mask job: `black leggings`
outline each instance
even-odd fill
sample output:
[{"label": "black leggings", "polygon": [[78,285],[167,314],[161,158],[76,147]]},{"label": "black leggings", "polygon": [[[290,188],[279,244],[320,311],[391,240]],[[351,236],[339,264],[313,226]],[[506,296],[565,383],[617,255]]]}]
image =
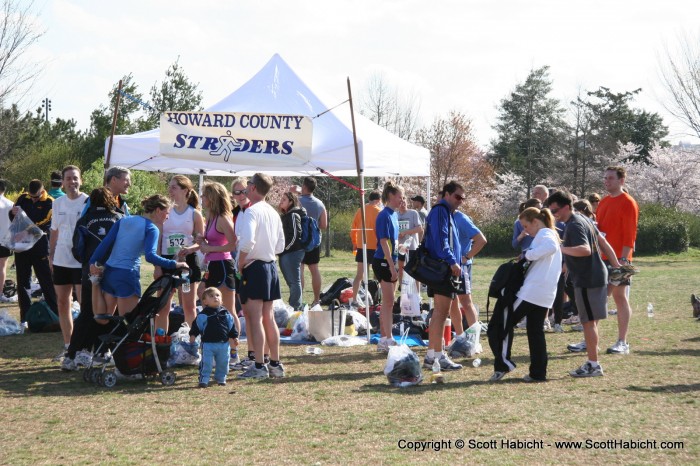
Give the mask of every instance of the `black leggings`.
[{"label": "black leggings", "polygon": [[488,334],[489,344],[494,356],[494,370],[500,372],[510,372],[517,366],[511,359],[511,351],[515,325],[526,316],[527,318],[527,332],[531,363],[529,370],[529,374],[533,379],[546,380],[546,375],[548,360],[545,336],[543,327],[545,318],[548,309],[522,300],[515,310],[511,311],[511,307],[500,303],[504,300],[499,298],[488,326]]},{"label": "black leggings", "polygon": [[108,332],[112,329],[112,325],[100,325],[95,321],[92,303],[92,284],[89,279],[89,265],[83,265],[81,283],[81,311],[77,319],[74,320],[73,331],[67,353],[67,356],[72,359],[79,350],[91,350],[99,345],[99,336]]}]

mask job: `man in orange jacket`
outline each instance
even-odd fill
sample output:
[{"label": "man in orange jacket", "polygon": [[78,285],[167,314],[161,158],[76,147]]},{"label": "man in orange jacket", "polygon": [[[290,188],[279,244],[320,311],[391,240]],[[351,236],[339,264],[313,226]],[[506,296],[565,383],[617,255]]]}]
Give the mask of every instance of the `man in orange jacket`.
[{"label": "man in orange jacket", "polygon": [[[380,202],[381,198],[381,193],[377,190],[372,190],[369,195],[369,202],[365,206],[365,224],[367,253],[367,257],[370,263],[374,255],[377,242],[375,227],[377,216],[382,209]],[[355,253],[355,261],[357,265],[357,270],[356,275],[353,281],[353,298],[356,302],[360,284],[364,275],[362,247],[362,226],[361,211],[359,207],[352,221],[350,235]]]}]

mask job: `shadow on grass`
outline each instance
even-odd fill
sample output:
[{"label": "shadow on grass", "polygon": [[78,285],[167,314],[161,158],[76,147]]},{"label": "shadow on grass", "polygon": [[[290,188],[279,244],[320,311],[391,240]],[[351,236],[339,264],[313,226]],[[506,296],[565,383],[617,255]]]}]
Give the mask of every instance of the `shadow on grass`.
[{"label": "shadow on grass", "polygon": [[700,342],[700,336],[698,336],[696,337],[690,338],[682,340],[680,341],[687,342]]},{"label": "shadow on grass", "polygon": [[664,351],[650,351],[646,350],[634,351],[634,354],[642,356],[693,356],[697,357],[700,356],[700,349],[677,348],[672,350]]},{"label": "shadow on grass", "polygon": [[646,387],[638,386],[630,386],[625,389],[636,392],[665,394],[670,393],[684,393],[695,392],[700,391],[700,383],[691,384],[683,385],[682,384],[668,385]]}]

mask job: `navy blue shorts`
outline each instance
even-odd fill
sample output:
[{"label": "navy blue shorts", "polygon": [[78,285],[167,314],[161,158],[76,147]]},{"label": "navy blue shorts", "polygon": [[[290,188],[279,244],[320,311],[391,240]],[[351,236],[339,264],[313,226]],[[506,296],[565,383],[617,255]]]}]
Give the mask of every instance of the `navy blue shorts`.
[{"label": "navy blue shorts", "polygon": [[208,271],[205,280],[206,287],[214,287],[218,288],[224,285],[231,290],[236,290],[235,275],[235,269],[233,259],[227,259],[225,260],[220,260],[210,261],[208,264]]},{"label": "navy blue shorts", "polygon": [[281,299],[281,292],[279,278],[275,261],[265,262],[256,260],[242,270],[241,286],[238,291],[242,303],[245,304],[248,299],[267,301],[273,301],[277,299]]}]

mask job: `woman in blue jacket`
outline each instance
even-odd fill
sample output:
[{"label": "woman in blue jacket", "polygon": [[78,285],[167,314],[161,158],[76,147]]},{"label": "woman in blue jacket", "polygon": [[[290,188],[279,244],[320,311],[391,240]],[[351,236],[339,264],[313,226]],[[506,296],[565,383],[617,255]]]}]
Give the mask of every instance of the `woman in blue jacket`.
[{"label": "woman in blue jacket", "polygon": [[[170,201],[162,195],[154,195],[142,201],[143,215],[126,217],[115,224],[90,258],[90,273],[101,277],[100,281],[106,305],[106,312],[112,314],[117,307],[121,316],[135,309],[141,295],[140,276],[141,255],[144,254],[147,261],[162,268],[179,269],[187,269],[187,263],[165,259],[157,254],[159,227],[167,219],[171,206]],[[104,263],[104,269],[95,263]]]}]

